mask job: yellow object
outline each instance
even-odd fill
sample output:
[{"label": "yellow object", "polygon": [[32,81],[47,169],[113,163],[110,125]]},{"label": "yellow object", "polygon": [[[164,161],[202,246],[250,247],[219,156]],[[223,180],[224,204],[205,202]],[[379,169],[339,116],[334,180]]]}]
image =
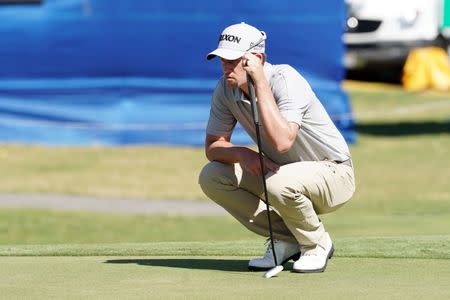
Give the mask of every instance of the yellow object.
[{"label": "yellow object", "polygon": [[448,55],[442,48],[434,47],[429,47],[425,48],[418,48],[411,51],[408,56],[404,67],[402,81],[404,88],[411,91],[416,91],[428,89],[434,89],[442,91],[448,91],[450,88],[450,65]]}]

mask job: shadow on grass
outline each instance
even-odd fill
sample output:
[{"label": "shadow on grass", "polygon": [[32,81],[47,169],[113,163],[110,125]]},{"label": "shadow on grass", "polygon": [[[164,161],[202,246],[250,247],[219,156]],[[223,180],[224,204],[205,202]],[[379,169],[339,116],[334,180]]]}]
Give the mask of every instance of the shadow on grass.
[{"label": "shadow on grass", "polygon": [[120,259],[108,260],[104,263],[117,264],[134,264],[146,266],[158,266],[176,268],[196,269],[215,270],[227,271],[244,272],[248,272],[247,265],[249,260],[219,259],[200,259],[192,258],[194,259],[186,258],[171,258],[167,259]]},{"label": "shadow on grass", "polygon": [[[118,259],[108,260],[103,263],[112,264],[135,264],[145,266],[158,266],[174,268],[184,268],[189,269],[230,271],[237,272],[252,272],[248,270],[248,260],[222,259],[214,259],[180,258],[169,258],[167,259]],[[288,262],[285,266],[285,268],[292,269],[293,262]]]},{"label": "shadow on grass", "polygon": [[450,120],[439,122],[435,121],[415,122],[382,123],[360,123],[356,124],[356,130],[358,133],[378,136],[398,136],[413,135],[432,134],[436,134],[445,133],[450,134]]}]

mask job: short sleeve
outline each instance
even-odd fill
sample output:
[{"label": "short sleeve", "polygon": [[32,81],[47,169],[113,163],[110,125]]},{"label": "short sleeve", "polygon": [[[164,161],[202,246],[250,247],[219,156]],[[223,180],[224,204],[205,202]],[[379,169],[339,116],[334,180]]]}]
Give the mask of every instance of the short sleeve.
[{"label": "short sleeve", "polygon": [[304,114],[310,105],[313,98],[311,88],[304,78],[294,69],[288,66],[287,65],[273,74],[272,82],[272,90],[280,112],[285,119],[289,122],[293,122],[301,125]]},{"label": "short sleeve", "polygon": [[207,124],[206,133],[211,135],[218,136],[230,136],[237,122],[231,111],[227,105],[227,100],[225,96],[224,89],[223,81],[221,79],[216,87],[212,97],[211,104],[209,119]]}]

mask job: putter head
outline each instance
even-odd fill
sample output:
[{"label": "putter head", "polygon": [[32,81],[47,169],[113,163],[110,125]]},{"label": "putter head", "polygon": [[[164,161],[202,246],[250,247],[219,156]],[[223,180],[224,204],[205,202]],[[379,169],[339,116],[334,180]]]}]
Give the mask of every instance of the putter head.
[{"label": "putter head", "polygon": [[283,265],[278,265],[269,270],[265,273],[264,273],[263,277],[266,278],[270,278],[277,275],[279,273],[284,269]]}]

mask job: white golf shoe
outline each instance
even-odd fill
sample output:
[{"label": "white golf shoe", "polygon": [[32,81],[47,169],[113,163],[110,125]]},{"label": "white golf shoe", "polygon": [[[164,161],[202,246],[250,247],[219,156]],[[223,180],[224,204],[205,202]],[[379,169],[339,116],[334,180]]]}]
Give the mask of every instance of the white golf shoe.
[{"label": "white golf shoe", "polygon": [[[277,261],[280,266],[284,264],[291,259],[297,260],[300,255],[300,246],[297,244],[289,243],[284,241],[278,240],[274,240],[275,253],[277,257]],[[250,260],[248,265],[248,269],[254,271],[265,271],[270,269],[275,266],[272,248],[272,246],[269,239],[268,242],[268,246],[264,257]]]},{"label": "white golf shoe", "polygon": [[328,233],[325,233],[325,239],[323,245],[318,245],[311,247],[302,247],[301,250],[302,255],[300,257],[293,265],[293,271],[300,273],[314,273],[323,272],[327,265],[328,260],[332,257],[334,250],[333,244],[331,239]]}]

